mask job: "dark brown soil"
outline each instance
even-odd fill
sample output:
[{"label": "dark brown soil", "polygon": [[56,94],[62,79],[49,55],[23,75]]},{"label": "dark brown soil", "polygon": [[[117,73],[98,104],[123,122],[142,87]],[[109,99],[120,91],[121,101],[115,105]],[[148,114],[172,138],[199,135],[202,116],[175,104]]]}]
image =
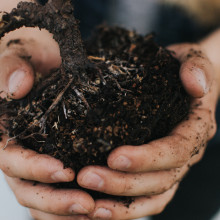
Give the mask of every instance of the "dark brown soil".
[{"label": "dark brown soil", "polygon": [[[79,34],[76,20],[72,14],[73,8],[69,5],[68,12],[64,6],[59,9],[53,10],[47,5],[43,8],[31,3],[21,3],[18,10],[4,16],[10,25],[0,32],[0,36],[20,26],[39,26],[47,29],[54,34],[54,38],[59,43],[63,62],[61,68],[52,72],[51,76],[41,82],[36,82],[35,86],[29,95],[22,100],[12,101],[0,100],[0,115],[7,113],[9,119],[7,128],[12,138],[22,145],[43,154],[48,154],[62,161],[65,167],[71,167],[77,172],[83,167],[89,165],[106,165],[106,160],[110,152],[115,148],[122,145],[140,145],[168,134],[189,112],[190,99],[182,87],[179,77],[179,62],[173,58],[170,52],[155,43],[151,34],[143,37],[131,31],[116,27],[101,26],[95,32],[94,36],[86,43],[85,50],[82,46],[81,39],[76,39]],[[76,183],[59,184],[60,187],[77,187]],[[16,16],[22,16],[22,24],[12,19]],[[95,199],[100,196],[93,193]],[[45,15],[43,19],[39,17]],[[42,25],[42,21],[47,23]],[[102,193],[101,197],[106,197]],[[36,12],[35,16],[31,15]],[[71,20],[74,25],[70,24]]]}]

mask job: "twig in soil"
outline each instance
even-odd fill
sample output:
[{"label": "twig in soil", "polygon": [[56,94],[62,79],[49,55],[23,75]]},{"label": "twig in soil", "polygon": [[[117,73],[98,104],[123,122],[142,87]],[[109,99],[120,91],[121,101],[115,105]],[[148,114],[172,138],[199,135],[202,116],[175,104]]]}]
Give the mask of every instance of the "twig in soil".
[{"label": "twig in soil", "polygon": [[57,13],[59,11],[55,6],[53,2],[53,0],[49,0],[48,3],[47,3],[52,10]]},{"label": "twig in soil", "polygon": [[98,73],[103,85],[106,85],[107,82],[106,81],[104,78],[104,76],[102,74],[102,70],[100,69],[96,66],[96,68],[98,71]]},{"label": "twig in soil", "polygon": [[57,97],[45,113],[39,121],[39,122],[41,126],[41,132],[42,130],[43,129],[44,129],[47,118],[49,114],[58,104],[62,99],[63,96],[66,91],[70,86],[74,79],[75,78],[71,78],[70,80],[63,90],[59,93]]},{"label": "twig in soil", "polygon": [[[37,141],[34,137],[34,135],[36,135],[47,136],[47,134],[41,135],[43,134],[37,133],[33,133],[24,137],[22,137],[22,139],[26,139],[32,137]],[[38,140],[38,142],[39,142],[39,141]]]},{"label": "twig in soil", "polygon": [[91,109],[91,108],[83,94],[80,92],[79,91],[74,85],[73,89],[78,97],[82,100],[85,105],[86,105],[87,109]]},{"label": "twig in soil", "polygon": [[111,144],[104,140],[99,138],[98,140],[97,138],[97,142],[102,144],[106,146],[111,146]]},{"label": "twig in soil", "polygon": [[69,118],[67,117],[67,113],[64,101],[62,104],[65,117],[65,119]]},{"label": "twig in soil", "polygon": [[88,59],[91,60],[98,60],[105,61],[105,58],[103,57],[89,56],[88,55]]},{"label": "twig in soil", "polygon": [[128,92],[132,93],[132,91],[130,90],[125,89],[121,87],[121,86],[117,80],[118,79],[116,79],[112,76],[108,76],[109,78],[113,80],[116,84],[118,88],[121,92]]}]

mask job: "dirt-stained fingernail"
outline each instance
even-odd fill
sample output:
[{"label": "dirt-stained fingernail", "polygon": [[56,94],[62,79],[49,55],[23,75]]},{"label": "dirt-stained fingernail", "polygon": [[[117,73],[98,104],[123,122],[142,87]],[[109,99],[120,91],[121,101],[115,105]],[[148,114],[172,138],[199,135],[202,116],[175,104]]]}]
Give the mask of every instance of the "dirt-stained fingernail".
[{"label": "dirt-stained fingernail", "polygon": [[129,169],[127,168],[131,167],[131,162],[127,157],[120,155],[122,156],[117,157],[112,163],[113,168],[118,169]]},{"label": "dirt-stained fingernail", "polygon": [[112,216],[112,212],[109,210],[105,208],[98,208],[95,212],[93,217],[96,219],[110,219]]},{"label": "dirt-stained fingernail", "polygon": [[66,173],[62,171],[58,171],[56,172],[51,175],[51,179],[54,181],[61,182],[69,182],[70,181],[70,177],[69,176],[65,174]]},{"label": "dirt-stained fingernail", "polygon": [[97,174],[92,172],[87,172],[89,173],[86,173],[82,179],[82,182],[83,186],[93,189],[98,189],[102,188],[104,184],[104,180]]},{"label": "dirt-stained fingernail", "polygon": [[89,211],[79,204],[74,204],[70,207],[69,212],[72,214],[88,214],[89,212]]},{"label": "dirt-stained fingernail", "polygon": [[14,71],[11,75],[8,82],[8,88],[10,93],[12,94],[16,92],[20,87],[23,83],[25,79],[26,74],[23,70],[19,69],[19,70]]},{"label": "dirt-stained fingernail", "polygon": [[197,81],[202,88],[205,95],[207,92],[208,94],[209,88],[207,84],[207,81],[204,71],[198,68],[197,68],[195,69],[194,69],[193,73],[196,78]]}]

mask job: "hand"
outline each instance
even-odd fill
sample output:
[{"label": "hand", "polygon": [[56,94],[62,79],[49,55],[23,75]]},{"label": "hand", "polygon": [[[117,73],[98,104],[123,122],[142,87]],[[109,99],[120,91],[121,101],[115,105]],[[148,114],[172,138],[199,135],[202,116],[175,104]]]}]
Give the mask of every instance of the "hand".
[{"label": "hand", "polygon": [[[77,190],[54,189],[46,183],[64,182],[68,182],[73,180],[75,176],[74,172],[70,169],[64,169],[61,162],[47,155],[41,155],[31,150],[25,149],[10,141],[6,149],[3,150],[8,138],[6,134],[0,142],[0,168],[6,175],[6,179],[20,204],[27,207],[32,208],[31,214],[38,219],[60,219],[57,215],[66,215],[62,219],[86,219],[85,216],[74,215],[77,214],[87,214],[93,210],[94,206],[94,202],[90,195],[84,192]],[[44,36],[38,36],[36,41],[27,39],[12,41],[5,47],[0,56],[0,74],[1,78],[0,85],[1,96],[4,97],[8,96],[14,99],[18,99],[24,97],[32,88],[34,80],[34,72],[40,72],[44,74],[48,74],[51,68],[55,68],[59,66],[61,61],[59,53],[58,47],[51,38],[47,41]],[[16,39],[20,39],[20,36],[13,36]],[[37,181],[41,183],[36,184],[32,181]],[[21,36],[27,36],[23,32]],[[42,43],[39,39],[43,39]]]},{"label": "hand", "polygon": [[2,97],[8,96],[14,99],[19,99],[25,96],[32,88],[34,81],[34,73],[40,73],[44,75],[49,74],[51,69],[56,68],[60,66],[61,60],[59,53],[59,49],[57,43],[53,40],[52,40],[50,34],[48,37],[48,32],[42,30],[41,32],[35,29],[23,28],[10,33],[1,40],[0,49],[0,67],[1,65],[0,74],[1,78],[0,82],[1,96]]},{"label": "hand", "polygon": [[140,146],[122,146],[114,150],[110,155],[108,159],[108,164],[109,168],[105,167],[93,166],[86,167],[79,172],[77,179],[78,183],[83,187],[99,191],[113,195],[124,196],[135,196],[134,202],[128,207],[118,202],[110,200],[100,200],[96,201],[95,210],[89,215],[91,219],[97,218],[104,219],[131,219],[158,214],[163,210],[172,198],[178,188],[178,184],[186,174],[192,165],[200,161],[204,154],[207,142],[212,138],[216,131],[216,127],[214,115],[216,106],[217,96],[217,88],[216,83],[212,81],[214,75],[212,66],[207,57],[201,51],[200,45],[186,44],[174,45],[169,48],[176,52],[176,56],[181,62],[180,76],[186,90],[191,96],[196,97],[192,100],[190,117],[179,124],[169,135],[165,137]]}]

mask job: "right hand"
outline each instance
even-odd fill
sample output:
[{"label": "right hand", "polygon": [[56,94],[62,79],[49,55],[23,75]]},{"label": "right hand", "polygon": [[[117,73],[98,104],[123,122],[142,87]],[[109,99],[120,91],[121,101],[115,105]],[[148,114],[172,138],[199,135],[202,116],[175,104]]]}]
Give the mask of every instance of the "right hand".
[{"label": "right hand", "polygon": [[[5,134],[0,142],[0,168],[4,173],[7,181],[18,201],[21,205],[26,207],[31,208],[31,212],[34,218],[42,219],[88,219],[87,217],[77,214],[87,214],[93,211],[94,207],[94,201],[90,195],[82,191],[73,189],[69,190],[61,189],[55,189],[48,184],[49,183],[74,181],[75,175],[74,171],[69,168],[65,170],[61,162],[47,155],[39,154],[31,150],[26,149],[10,141],[5,150],[3,149],[7,141],[8,136]],[[42,37],[37,40],[33,40],[21,39],[19,43],[12,43],[4,49],[0,56],[0,75],[1,79],[0,84],[1,97],[10,97],[14,99],[18,99],[22,98],[29,93],[32,88],[34,81],[34,72],[40,72],[43,74],[48,74],[52,68],[60,67],[61,59],[59,53],[58,47],[55,42],[50,39],[46,44],[47,38]],[[29,60],[22,57],[31,57]],[[36,186],[33,181],[39,182]],[[59,217],[56,215],[62,215],[66,217]]]}]

